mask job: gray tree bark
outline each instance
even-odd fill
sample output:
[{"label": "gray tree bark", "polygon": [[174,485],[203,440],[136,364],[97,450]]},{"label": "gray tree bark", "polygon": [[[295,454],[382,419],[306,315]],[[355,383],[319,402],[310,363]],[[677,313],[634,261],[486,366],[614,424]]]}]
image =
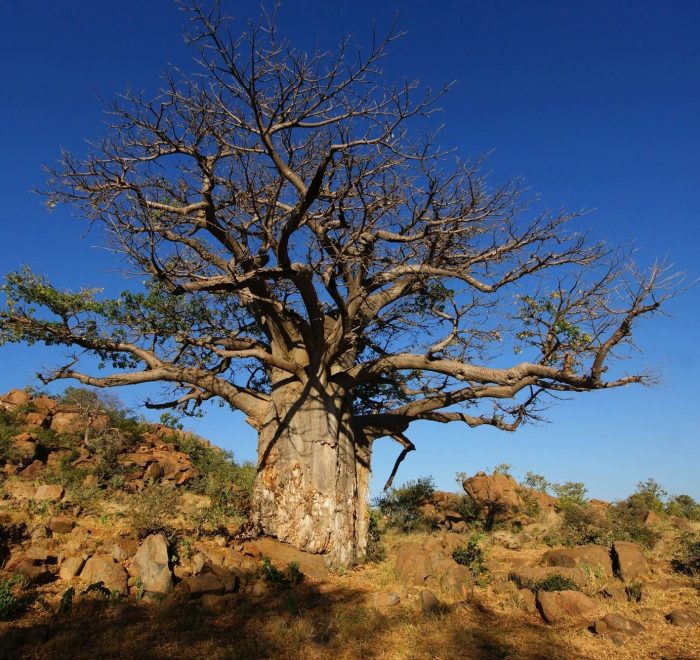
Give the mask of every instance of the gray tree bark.
[{"label": "gray tree bark", "polygon": [[258,470],[255,487],[252,520],[258,530],[308,552],[325,554],[330,565],[345,566],[364,556],[369,522],[367,500],[370,469],[370,443],[354,425],[348,399],[343,393],[332,389],[292,383],[275,388],[267,418],[260,431],[258,451]]}]

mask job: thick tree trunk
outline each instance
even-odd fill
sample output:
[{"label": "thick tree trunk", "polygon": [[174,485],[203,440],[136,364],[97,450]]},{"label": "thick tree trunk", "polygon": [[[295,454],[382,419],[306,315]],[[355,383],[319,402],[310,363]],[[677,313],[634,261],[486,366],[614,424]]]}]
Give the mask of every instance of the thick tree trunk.
[{"label": "thick tree trunk", "polygon": [[252,519],[259,530],[308,552],[326,554],[331,565],[346,566],[365,554],[368,520],[367,500],[369,475],[370,445],[353,427],[351,412],[341,394],[293,384],[275,388],[268,418],[260,431],[258,450],[258,470],[255,488]]}]

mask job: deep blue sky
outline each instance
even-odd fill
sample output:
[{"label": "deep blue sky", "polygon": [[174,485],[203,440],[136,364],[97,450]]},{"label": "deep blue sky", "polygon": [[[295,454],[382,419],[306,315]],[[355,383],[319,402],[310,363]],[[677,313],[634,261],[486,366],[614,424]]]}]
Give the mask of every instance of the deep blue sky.
[{"label": "deep blue sky", "polygon": [[[494,152],[487,163],[496,181],[521,175],[547,206],[596,209],[582,221],[596,234],[616,244],[636,244],[642,265],[666,256],[693,279],[698,276],[700,164],[700,2],[495,2],[367,0],[286,1],[280,9],[280,27],[299,47],[332,46],[347,32],[366,44],[373,19],[382,33],[399,10],[398,26],[408,34],[393,47],[384,69],[391,78],[417,78],[434,87],[456,79],[454,90],[442,101],[443,144],[458,147],[464,156]],[[31,190],[44,182],[41,163],[55,161],[61,147],[82,154],[85,139],[101,137],[105,120],[98,96],[109,98],[126,88],[154,90],[168,63],[192,70],[191,53],[182,42],[183,15],[170,0],[120,0],[55,2],[25,0],[0,6],[0,135],[2,174],[0,181],[0,273],[28,264],[64,287],[103,286],[110,292],[123,288],[113,256],[95,246],[98,236],[83,237],[86,226],[63,208],[49,215]],[[700,316],[700,289],[695,287],[668,305],[671,316],[643,325],[638,338],[647,364],[661,368],[663,383],[654,389],[634,388],[580,396],[549,411],[550,423],[506,435],[490,429],[471,430],[458,426],[422,425],[412,431],[418,450],[405,459],[398,481],[432,473],[439,487],[453,489],[456,470],[471,472],[509,462],[517,476],[531,469],[555,481],[584,480],[593,496],[610,499],[626,496],[638,481],[652,475],[674,493],[685,492],[700,500],[700,437],[695,416],[700,409],[698,347]],[[241,418],[216,408],[192,427],[244,458],[254,458],[254,435]],[[41,364],[57,364],[59,357],[45,349],[0,348],[0,391],[31,383]],[[384,439],[376,445],[374,491],[380,488],[399,449]],[[256,14],[258,2],[223,2],[233,14],[244,18]],[[129,404],[144,393],[120,390],[119,395]]]}]

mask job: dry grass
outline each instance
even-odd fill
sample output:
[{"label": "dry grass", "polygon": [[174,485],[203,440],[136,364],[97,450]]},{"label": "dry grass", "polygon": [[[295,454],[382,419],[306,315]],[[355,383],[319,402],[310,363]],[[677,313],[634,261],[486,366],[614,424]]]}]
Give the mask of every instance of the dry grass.
[{"label": "dry grass", "polygon": [[[485,587],[477,587],[468,602],[447,602],[444,613],[428,617],[421,612],[414,590],[406,589],[395,580],[392,548],[407,537],[388,536],[385,540],[390,558],[380,564],[364,566],[315,585],[310,581],[257,598],[242,595],[226,613],[213,614],[190,602],[171,601],[158,605],[127,601],[78,600],[71,615],[55,615],[40,605],[41,599],[55,602],[61,592],[44,588],[29,611],[17,622],[0,628],[0,658],[132,658],[147,659],[181,658],[242,659],[280,658],[312,660],[374,658],[380,660],[533,658],[538,659],[590,659],[700,658],[700,630],[696,628],[675,628],[664,621],[664,613],[679,607],[700,608],[700,592],[687,577],[680,590],[650,592],[641,604],[598,600],[601,615],[613,610],[645,624],[645,632],[620,647],[580,626],[550,627],[537,615],[522,611],[516,588],[504,578],[511,565],[537,563],[546,546],[533,545],[517,551],[486,545],[488,562],[495,569]],[[402,593],[401,604],[381,611],[369,606],[370,594],[378,590]],[[656,616],[643,608],[658,610]]]}]

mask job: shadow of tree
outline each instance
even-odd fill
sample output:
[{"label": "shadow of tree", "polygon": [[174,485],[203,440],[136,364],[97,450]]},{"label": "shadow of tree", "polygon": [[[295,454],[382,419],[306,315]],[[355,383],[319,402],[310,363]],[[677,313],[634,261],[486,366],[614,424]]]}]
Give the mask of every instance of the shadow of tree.
[{"label": "shadow of tree", "polygon": [[500,658],[569,658],[582,656],[557,640],[556,631],[534,623],[527,624],[504,613],[484,612],[459,604],[449,607],[440,615],[426,616],[410,603],[381,611],[367,606],[366,592],[340,585],[324,586],[323,593],[311,582],[290,588],[280,588],[260,597],[239,596],[226,611],[218,613],[208,611],[195,601],[168,600],[151,604],[140,601],[111,601],[95,597],[79,599],[69,614],[28,617],[0,629],[0,659],[35,659],[68,658],[72,660],[114,658],[149,660],[190,658],[257,660],[265,658],[305,659],[380,658],[462,658],[490,660]]}]

